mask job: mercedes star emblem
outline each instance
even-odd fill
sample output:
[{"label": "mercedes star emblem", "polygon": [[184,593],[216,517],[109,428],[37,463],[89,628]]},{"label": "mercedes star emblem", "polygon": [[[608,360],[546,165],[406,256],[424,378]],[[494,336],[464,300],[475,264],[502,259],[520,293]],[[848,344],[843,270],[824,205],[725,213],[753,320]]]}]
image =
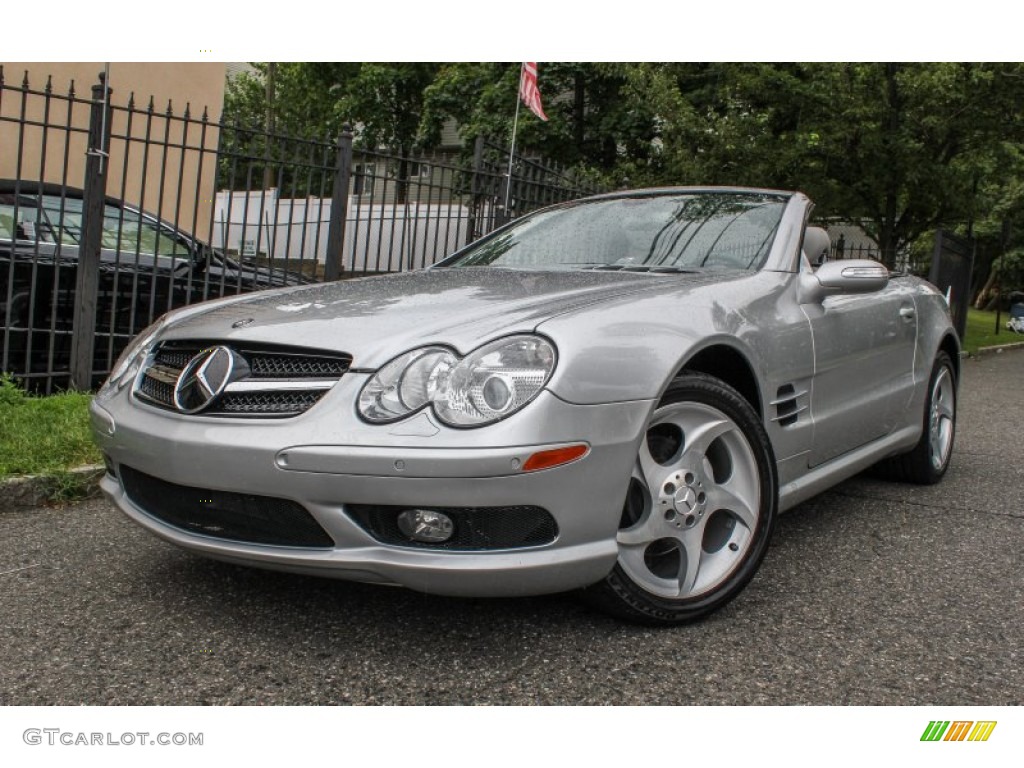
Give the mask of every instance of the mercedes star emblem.
[{"label": "mercedes star emblem", "polygon": [[179,376],[174,389],[174,404],[180,412],[188,414],[198,413],[209,406],[224,390],[230,382],[235,368],[235,354],[225,346],[218,346],[203,350],[190,360]]}]

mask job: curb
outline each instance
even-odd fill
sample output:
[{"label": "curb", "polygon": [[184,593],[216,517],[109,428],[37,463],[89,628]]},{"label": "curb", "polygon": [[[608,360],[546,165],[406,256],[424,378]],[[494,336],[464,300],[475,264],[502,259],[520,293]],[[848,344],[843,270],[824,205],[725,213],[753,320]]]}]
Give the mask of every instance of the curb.
[{"label": "curb", "polygon": [[23,510],[51,502],[65,500],[71,497],[78,498],[88,498],[96,494],[98,481],[105,472],[104,464],[83,466],[59,474],[19,476],[0,481],[0,513]]},{"label": "curb", "polygon": [[981,356],[985,354],[999,354],[1005,351],[1017,349],[1024,349],[1024,341],[1018,341],[1005,344],[983,347],[979,348],[974,354],[974,356]]}]

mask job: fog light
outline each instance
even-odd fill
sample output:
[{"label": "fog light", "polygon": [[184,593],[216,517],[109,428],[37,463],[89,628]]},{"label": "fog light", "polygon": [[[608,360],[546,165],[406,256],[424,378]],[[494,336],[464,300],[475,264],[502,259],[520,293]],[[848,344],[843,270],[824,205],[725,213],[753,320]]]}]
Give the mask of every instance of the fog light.
[{"label": "fog light", "polygon": [[449,540],[454,532],[454,524],[450,517],[437,511],[418,509],[409,509],[399,514],[397,518],[397,524],[402,534],[415,541],[430,543],[440,543]]}]

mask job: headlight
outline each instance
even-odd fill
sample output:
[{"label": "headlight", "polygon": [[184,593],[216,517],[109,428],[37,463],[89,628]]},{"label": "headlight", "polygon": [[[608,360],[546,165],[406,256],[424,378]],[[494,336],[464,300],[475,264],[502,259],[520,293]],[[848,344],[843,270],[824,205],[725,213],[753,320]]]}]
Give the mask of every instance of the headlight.
[{"label": "headlight", "polygon": [[362,389],[359,399],[359,413],[368,420],[378,424],[402,418],[421,408],[432,400],[444,378],[458,360],[448,349],[437,347],[428,347],[409,352],[392,361],[379,370]]},{"label": "headlight", "polygon": [[434,411],[441,420],[453,426],[476,426],[499,420],[517,411],[533,399],[545,385],[554,369],[555,359],[554,347],[548,342],[536,336],[516,336],[499,340],[473,351],[457,365],[446,379],[446,384],[433,400]]},{"label": "headlight", "polygon": [[537,336],[521,335],[504,338],[481,347],[460,360],[449,350],[439,347],[425,347],[402,355],[380,369],[362,389],[359,399],[359,412],[368,422],[383,423],[400,419],[430,404],[439,419],[452,426],[471,427],[492,423],[508,416],[522,408],[540,392],[552,374],[556,359],[554,347],[547,341]]},{"label": "headlight", "polygon": [[108,397],[124,388],[137,374],[142,362],[152,349],[156,337],[168,322],[166,316],[142,331],[123,351],[115,363],[109,376],[97,394],[98,398]]}]

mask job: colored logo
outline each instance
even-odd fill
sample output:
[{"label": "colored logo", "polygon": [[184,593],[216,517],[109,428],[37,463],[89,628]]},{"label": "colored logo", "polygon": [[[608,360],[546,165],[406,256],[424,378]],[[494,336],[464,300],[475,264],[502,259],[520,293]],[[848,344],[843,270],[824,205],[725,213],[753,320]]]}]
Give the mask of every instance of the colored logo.
[{"label": "colored logo", "polygon": [[930,721],[921,737],[920,741],[988,741],[998,721]]}]

